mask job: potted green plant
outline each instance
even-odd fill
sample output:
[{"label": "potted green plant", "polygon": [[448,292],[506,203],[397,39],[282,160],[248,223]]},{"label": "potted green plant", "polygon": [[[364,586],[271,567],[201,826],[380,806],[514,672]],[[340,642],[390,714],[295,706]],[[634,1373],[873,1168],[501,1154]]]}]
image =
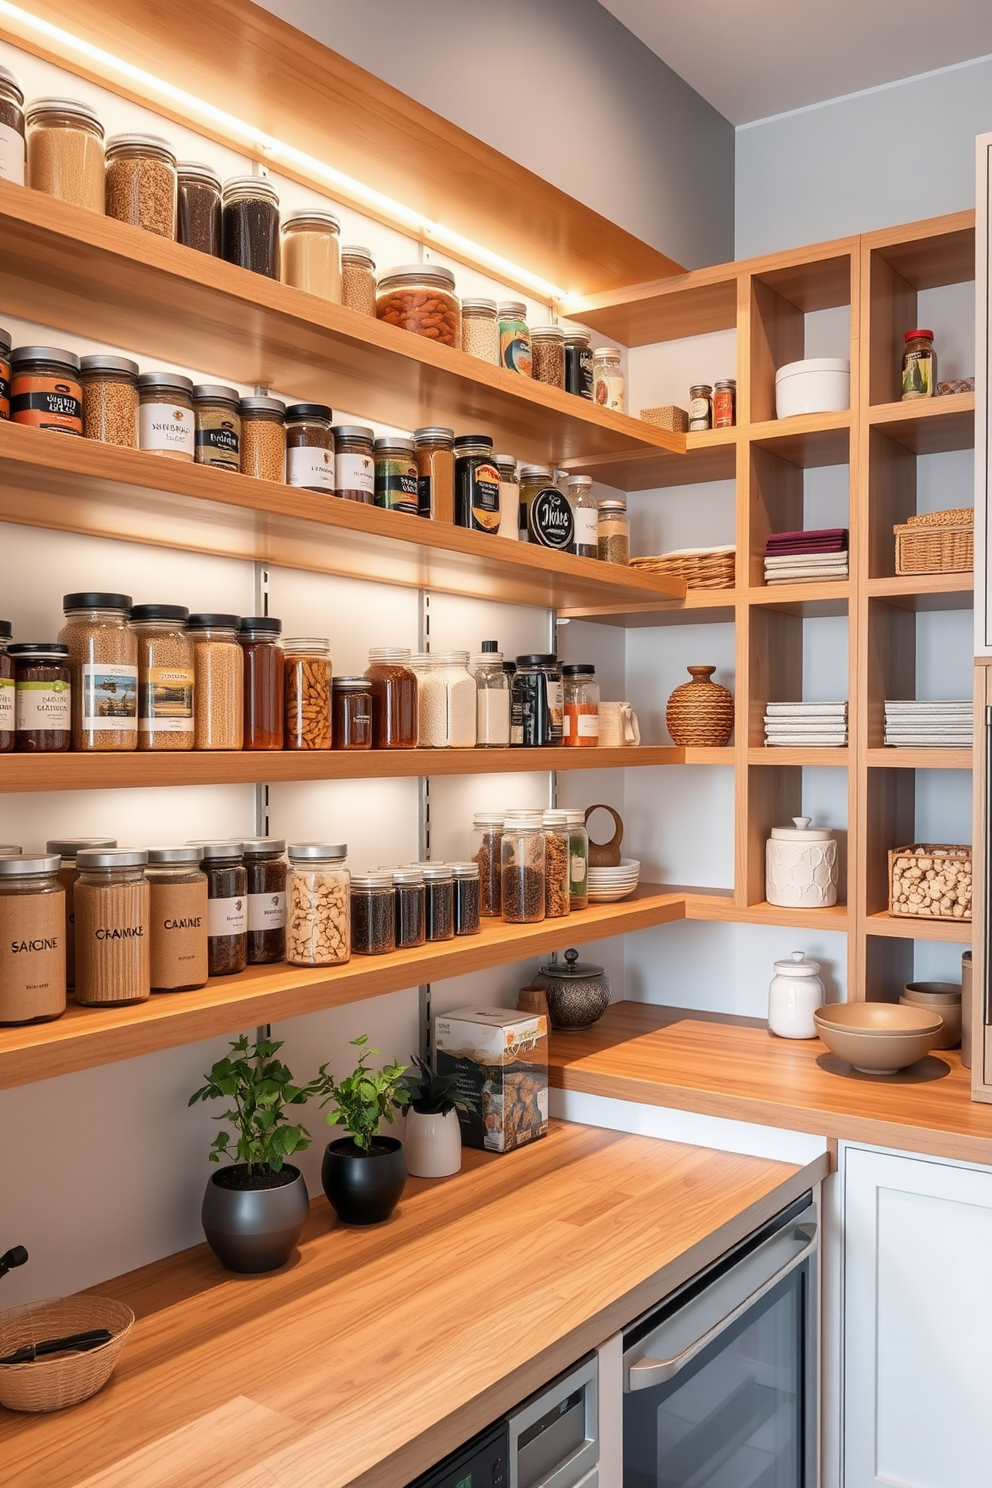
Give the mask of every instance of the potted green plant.
[{"label": "potted green plant", "polygon": [[212,1143],[209,1160],[214,1164],[230,1158],[230,1165],[211,1175],[206,1186],[201,1215],[206,1240],[223,1264],[232,1271],[255,1273],[273,1270],[288,1261],[309,1214],[309,1197],[303,1174],[286,1159],[310,1146],[311,1139],[304,1126],[292,1123],[285,1108],[302,1104],[316,1093],[316,1085],[296,1086],[288,1067],[275,1057],[283,1044],[265,1039],[251,1043],[246,1034],[230,1044],[230,1054],[217,1061],[204,1078],[206,1083],[190,1097],[188,1105],[225,1098],[232,1103],[216,1120],[227,1122],[234,1130],[221,1129]]},{"label": "potted green plant", "polygon": [[436,1073],[424,1059],[412,1055],[414,1069],[400,1080],[400,1090],[406,1094],[404,1148],[408,1170],[412,1176],[431,1178],[449,1176],[460,1171],[462,1146],[459,1112],[471,1109],[471,1103],[459,1092],[457,1076]]},{"label": "potted green plant", "polygon": [[338,1082],[323,1065],[316,1083],[324,1099],[321,1105],[331,1105],[325,1116],[329,1126],[343,1125],[348,1134],[329,1143],[323,1157],[321,1176],[325,1195],[341,1221],[353,1225],[372,1225],[387,1220],[401,1197],[408,1172],[400,1140],[379,1134],[382,1121],[394,1122],[394,1109],[402,1109],[408,1099],[399,1082],[407,1067],[394,1061],[375,1071],[367,1062],[380,1051],[368,1048],[367,1034],[350,1041],[361,1050],[355,1070]]}]

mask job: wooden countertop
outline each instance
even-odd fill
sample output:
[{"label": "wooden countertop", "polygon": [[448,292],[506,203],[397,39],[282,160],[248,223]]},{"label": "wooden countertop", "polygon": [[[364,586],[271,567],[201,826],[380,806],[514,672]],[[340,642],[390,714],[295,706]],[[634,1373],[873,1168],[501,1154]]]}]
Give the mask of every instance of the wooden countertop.
[{"label": "wooden countertop", "polygon": [[820,1039],[796,1041],[773,1037],[761,1021],[620,1001],[590,1030],[553,1033],[550,1046],[550,1082],[560,1088],[656,1105],[978,1163],[992,1164],[992,1106],[972,1102],[970,1077],[957,1050],[936,1052],[894,1076],[862,1075],[830,1053]]},{"label": "wooden countertop", "polygon": [[338,1227],[323,1197],[317,1200],[296,1262],[265,1278],[232,1277],[202,1245],[93,1290],[127,1300],[139,1317],[111,1384],[91,1401],[56,1416],[21,1416],[0,1410],[0,1478],[12,1488],[332,1488],[360,1481],[363,1488],[398,1488],[621,1327],[821,1178],[828,1168],[825,1156],[806,1168],[553,1121],[548,1139],[502,1158],[469,1153],[460,1176],[430,1183],[413,1180],[392,1221],[372,1231]]}]

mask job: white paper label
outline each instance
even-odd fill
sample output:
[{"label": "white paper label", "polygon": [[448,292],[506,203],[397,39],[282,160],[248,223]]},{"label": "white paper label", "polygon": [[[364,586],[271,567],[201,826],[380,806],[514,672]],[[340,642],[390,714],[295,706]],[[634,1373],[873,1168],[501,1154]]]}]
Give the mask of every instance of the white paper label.
[{"label": "white paper label", "polygon": [[374,462],[370,456],[348,453],[338,453],[335,458],[336,475],[335,480],[336,489],[342,491],[351,491],[355,490],[374,495]]},{"label": "white paper label", "polygon": [[587,877],[587,870],[586,859],[581,856],[573,854],[570,858],[570,881],[573,883],[580,883]]},{"label": "white paper label", "polygon": [[234,898],[220,899],[208,899],[208,937],[226,937],[245,934],[247,929],[247,895]]},{"label": "white paper label", "polygon": [[8,125],[0,123],[0,179],[20,185],[25,185],[25,138]]},{"label": "white paper label", "polygon": [[247,897],[247,929],[251,932],[261,932],[284,928],[286,923],[286,893],[254,894]]},{"label": "white paper label", "polygon": [[579,714],[576,719],[577,725],[577,736],[581,738],[599,738],[599,719],[598,714]]},{"label": "white paper label", "polygon": [[149,403],[141,403],[139,410],[139,445],[142,450],[180,452],[188,454],[192,460],[195,453],[195,418],[192,410],[179,407],[172,403]]},{"label": "white paper label", "polygon": [[15,726],[15,686],[12,678],[0,678],[0,730],[13,730]]},{"label": "white paper label", "polygon": [[16,688],[16,726],[19,731],[48,730],[68,730],[70,726],[70,706],[71,692],[70,685],[65,682],[46,682],[22,681]]},{"label": "white paper label", "polygon": [[598,543],[598,510],[579,507],[574,510],[574,540],[576,547],[583,546],[589,546],[595,549]]},{"label": "white paper label", "polygon": [[335,486],[335,457],[332,451],[315,447],[288,448],[286,456],[286,481],[291,486],[315,488],[333,493]]},{"label": "white paper label", "polygon": [[132,731],[136,728],[137,714],[137,668],[122,665],[97,663],[82,665],[82,729],[87,730],[107,730]]}]

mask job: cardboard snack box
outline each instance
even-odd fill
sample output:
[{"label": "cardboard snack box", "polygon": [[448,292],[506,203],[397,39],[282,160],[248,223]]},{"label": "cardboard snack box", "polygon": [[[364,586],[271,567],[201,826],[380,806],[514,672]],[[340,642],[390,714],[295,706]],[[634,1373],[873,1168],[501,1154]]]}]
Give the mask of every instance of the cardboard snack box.
[{"label": "cardboard snack box", "polygon": [[465,1146],[505,1153],[548,1134],[548,1075],[547,1020],[543,1015],[523,1014],[504,1008],[465,1007],[434,1018],[434,1043],[437,1072],[456,1076],[460,1093],[472,1106],[467,1112],[458,1112]]}]

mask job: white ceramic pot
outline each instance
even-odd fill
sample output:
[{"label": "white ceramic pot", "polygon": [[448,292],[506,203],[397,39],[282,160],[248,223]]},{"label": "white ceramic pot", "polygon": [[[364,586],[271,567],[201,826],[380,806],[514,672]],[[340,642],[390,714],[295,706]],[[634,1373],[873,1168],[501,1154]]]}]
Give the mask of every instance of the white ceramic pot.
[{"label": "white ceramic pot", "polygon": [[806,958],[802,951],[791,953],[790,959],[774,962],[775,975],[770,984],[769,993],[768,1024],[770,1032],[780,1037],[794,1039],[811,1039],[819,1036],[813,1016],[815,1010],[825,1003],[825,989],[818,975],[820,963]]},{"label": "white ceramic pot", "polygon": [[766,847],[766,898],[770,904],[780,907],[816,908],[833,906],[837,901],[838,870],[837,843],[828,830],[811,828],[809,817],[796,817],[792,827],[772,828]]},{"label": "white ceramic pot", "polygon": [[794,415],[847,410],[850,406],[850,364],[848,360],[829,358],[812,358],[785,365],[776,372],[776,410],[778,419]]},{"label": "white ceramic pot", "polygon": [[454,1109],[444,1114],[422,1114],[408,1106],[405,1119],[404,1150],[409,1174],[416,1177],[435,1178],[453,1175],[461,1169],[462,1144],[458,1112]]}]

